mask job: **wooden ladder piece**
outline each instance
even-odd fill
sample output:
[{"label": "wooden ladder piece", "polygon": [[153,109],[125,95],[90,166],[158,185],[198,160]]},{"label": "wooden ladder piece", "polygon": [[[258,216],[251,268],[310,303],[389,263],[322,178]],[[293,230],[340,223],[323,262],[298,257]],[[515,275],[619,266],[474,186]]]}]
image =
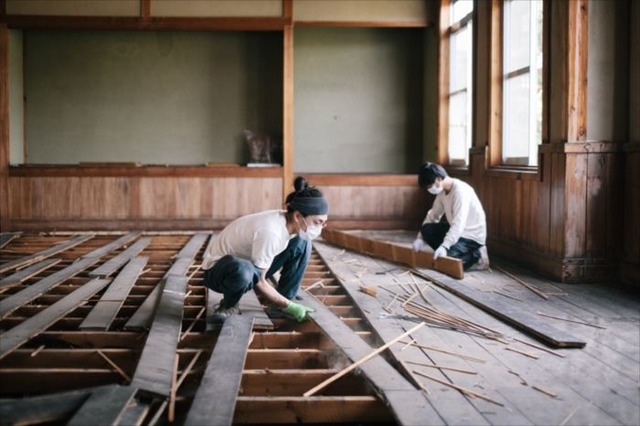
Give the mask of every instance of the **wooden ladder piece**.
[{"label": "wooden ladder piece", "polygon": [[199,387],[185,421],[185,425],[228,425],[232,424],[233,417],[247,353],[251,338],[254,318],[250,313],[241,315],[233,315],[225,321]]},{"label": "wooden ladder piece", "polygon": [[90,235],[85,235],[77,236],[69,240],[64,241],[55,245],[54,246],[31,255],[26,256],[0,265],[0,273],[13,269],[30,265],[36,263],[81,244],[94,237],[91,233]]}]

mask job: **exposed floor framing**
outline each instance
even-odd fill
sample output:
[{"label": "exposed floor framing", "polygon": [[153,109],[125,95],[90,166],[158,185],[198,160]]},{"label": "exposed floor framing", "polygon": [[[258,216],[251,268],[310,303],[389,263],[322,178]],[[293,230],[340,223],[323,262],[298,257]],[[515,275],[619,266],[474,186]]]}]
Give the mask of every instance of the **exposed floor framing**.
[{"label": "exposed floor framing", "polygon": [[[35,424],[45,422],[83,424],[167,424],[206,424],[300,423],[493,424],[640,424],[640,297],[607,285],[558,285],[505,264],[488,271],[466,273],[462,281],[429,269],[411,270],[410,262],[394,263],[318,241],[303,283],[302,301],[315,309],[311,321],[300,324],[263,306],[253,292],[243,297],[242,314],[220,328],[207,323],[207,315],[219,296],[202,287],[201,257],[211,234],[202,233],[98,233],[77,235],[60,233],[2,235],[0,257],[0,418],[3,424]],[[501,304],[561,333],[586,344],[581,348],[560,348],[548,346],[526,330],[509,324],[448,290],[454,288]],[[412,236],[402,232],[370,232],[366,237],[408,248]],[[385,344],[389,350],[375,352]]]}]

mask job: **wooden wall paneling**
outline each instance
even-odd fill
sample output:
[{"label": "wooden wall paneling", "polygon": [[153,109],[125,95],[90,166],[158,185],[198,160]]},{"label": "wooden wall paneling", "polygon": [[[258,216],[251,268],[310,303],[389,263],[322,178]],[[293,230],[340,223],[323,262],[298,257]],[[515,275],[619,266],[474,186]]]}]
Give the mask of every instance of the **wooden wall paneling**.
[{"label": "wooden wall paneling", "polygon": [[565,196],[564,192],[565,180],[565,155],[562,153],[551,153],[552,158],[550,187],[551,191],[550,202],[550,235],[548,249],[551,255],[558,258],[562,257],[564,248],[564,240]]},{"label": "wooden wall paneling", "polygon": [[535,241],[534,247],[540,252],[545,253],[549,253],[550,232],[550,228],[552,173],[552,154],[543,150],[543,144],[539,148],[542,154],[540,157],[540,180],[537,186],[537,196],[535,200],[537,212],[534,218],[535,222],[535,238],[532,240]]},{"label": "wooden wall paneling", "polygon": [[628,283],[631,283],[638,287],[640,280],[640,172],[640,143],[628,143],[625,148],[626,152],[625,159],[625,174],[624,233],[623,252],[621,274],[623,280]]},{"label": "wooden wall paneling", "polygon": [[586,159],[587,165],[586,175],[587,191],[587,196],[585,224],[587,230],[585,244],[585,257],[590,259],[606,257],[607,251],[607,235],[611,230],[607,219],[609,195],[607,177],[608,176],[609,162],[607,155],[593,153],[588,155]]},{"label": "wooden wall paneling", "polygon": [[586,223],[587,195],[587,155],[583,154],[565,154],[567,180],[565,187],[565,204],[564,208],[565,214],[563,218],[565,241],[563,249],[560,253],[565,257],[583,257],[585,253]]},{"label": "wooden wall paneling", "polygon": [[6,232],[11,229],[10,218],[9,175],[9,148],[10,144],[9,137],[9,96],[8,92],[9,84],[9,35],[7,27],[4,22],[0,22],[0,232]]}]

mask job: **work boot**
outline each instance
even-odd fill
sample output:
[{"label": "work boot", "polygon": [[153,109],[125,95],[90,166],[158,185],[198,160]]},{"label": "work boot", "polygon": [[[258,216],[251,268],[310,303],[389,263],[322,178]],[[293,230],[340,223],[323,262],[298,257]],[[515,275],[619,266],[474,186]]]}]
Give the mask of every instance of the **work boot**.
[{"label": "work boot", "polygon": [[240,310],[237,306],[227,307],[224,304],[224,300],[222,300],[215,310],[210,319],[212,323],[218,323],[216,324],[224,323],[226,319],[233,315],[240,314]]}]

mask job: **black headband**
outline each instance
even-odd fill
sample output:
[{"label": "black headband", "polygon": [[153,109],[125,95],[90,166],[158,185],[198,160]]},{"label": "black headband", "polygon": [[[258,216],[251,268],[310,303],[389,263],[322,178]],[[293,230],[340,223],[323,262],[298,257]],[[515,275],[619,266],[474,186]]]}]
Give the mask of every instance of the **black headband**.
[{"label": "black headband", "polygon": [[291,209],[296,210],[305,216],[310,215],[323,215],[328,213],[328,204],[324,197],[294,197],[289,201],[288,205]]}]

